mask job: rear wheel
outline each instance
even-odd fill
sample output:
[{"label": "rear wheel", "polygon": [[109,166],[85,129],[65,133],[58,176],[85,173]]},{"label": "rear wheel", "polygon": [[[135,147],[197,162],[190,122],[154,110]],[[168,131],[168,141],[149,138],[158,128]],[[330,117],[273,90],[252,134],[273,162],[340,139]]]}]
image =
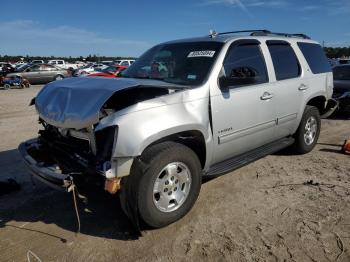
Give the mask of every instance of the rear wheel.
[{"label": "rear wheel", "polygon": [[321,123],[320,114],[317,108],[313,106],[306,106],[302,119],[297,131],[294,136],[296,140],[293,148],[296,153],[302,154],[310,152],[315,146],[317,142],[320,133]]},{"label": "rear wheel", "polygon": [[8,84],[4,84],[4,89],[6,90],[10,89],[11,86]]},{"label": "rear wheel", "polygon": [[128,195],[132,195],[137,196],[136,204],[139,216],[148,225],[155,228],[163,227],[178,220],[188,213],[197,199],[201,185],[201,166],[197,156],[193,151],[184,145],[172,142],[165,142],[151,147],[142,154],[139,161],[135,160],[130,177],[126,177],[126,182],[123,184],[120,197],[122,206],[125,212],[129,212],[125,208]]}]

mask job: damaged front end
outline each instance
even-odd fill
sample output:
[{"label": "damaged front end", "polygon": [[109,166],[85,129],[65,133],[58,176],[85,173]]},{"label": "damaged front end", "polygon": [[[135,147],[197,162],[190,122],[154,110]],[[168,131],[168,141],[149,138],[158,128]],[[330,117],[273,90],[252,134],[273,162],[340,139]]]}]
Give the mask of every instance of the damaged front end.
[{"label": "damaged front end", "polygon": [[[48,124],[42,120],[40,121],[45,129],[39,131],[39,138],[24,142],[18,148],[31,172],[36,178],[49,185],[57,189],[62,189],[67,190],[73,180],[77,183],[84,183],[90,180],[97,180],[104,177],[108,179],[113,177],[113,183],[117,182],[113,173],[111,159],[112,152],[118,130],[117,126],[111,126],[96,132],[92,128],[78,130],[66,128],[58,128]],[[115,185],[110,192],[115,193]]]},{"label": "damaged front end", "polygon": [[[120,186],[121,177],[128,175],[133,161],[133,155],[116,156],[116,146],[118,134],[118,123],[113,123],[113,114],[126,108],[144,101],[168,94],[176,91],[176,86],[156,81],[121,79],[107,79],[82,78],[78,79],[69,79],[50,83],[43,88],[32,102],[35,106],[39,115],[39,122],[44,127],[39,132],[39,138],[22,143],[19,147],[21,153],[32,174],[40,180],[56,188],[67,189],[73,180],[78,183],[99,178],[105,179],[105,189],[111,193],[116,193]],[[102,120],[107,118],[112,119],[107,125],[101,125]],[[159,104],[149,104],[145,107],[159,106]]]}]

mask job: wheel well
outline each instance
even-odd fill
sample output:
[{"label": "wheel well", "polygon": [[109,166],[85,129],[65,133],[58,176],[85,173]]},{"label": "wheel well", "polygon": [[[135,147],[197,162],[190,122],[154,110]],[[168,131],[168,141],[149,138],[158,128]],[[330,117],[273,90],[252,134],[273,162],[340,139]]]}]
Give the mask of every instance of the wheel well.
[{"label": "wheel well", "polygon": [[322,115],[325,109],[326,102],[326,98],[323,96],[319,96],[315,97],[311,99],[307,102],[307,105],[311,106],[315,106],[319,111],[321,115]]},{"label": "wheel well", "polygon": [[167,141],[171,141],[182,144],[188,147],[193,151],[194,151],[200,161],[202,168],[204,168],[206,160],[206,148],[205,141],[204,137],[200,131],[192,130],[188,130],[190,131],[186,131],[178,133],[173,134],[160,139],[154,142],[147,147],[148,148],[151,146]]}]

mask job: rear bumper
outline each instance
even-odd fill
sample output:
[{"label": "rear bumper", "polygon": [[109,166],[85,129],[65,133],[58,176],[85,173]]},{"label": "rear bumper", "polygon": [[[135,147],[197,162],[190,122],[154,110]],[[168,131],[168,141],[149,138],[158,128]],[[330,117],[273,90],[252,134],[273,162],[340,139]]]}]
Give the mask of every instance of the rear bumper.
[{"label": "rear bumper", "polygon": [[350,110],[350,90],[349,92],[345,92],[340,94],[333,94],[333,98],[339,102],[339,108],[340,110],[344,110],[346,111]]},{"label": "rear bumper", "polygon": [[321,116],[321,118],[327,118],[334,113],[334,112],[339,106],[339,101],[338,101],[334,99],[329,99],[327,103],[327,106],[324,113]]},{"label": "rear bumper", "polygon": [[26,165],[30,171],[31,175],[38,180],[46,184],[55,189],[67,191],[67,189],[70,185],[72,180],[71,176],[68,174],[62,174],[58,172],[54,165],[50,166],[45,165],[45,163],[41,162],[29,153],[29,149],[34,149],[38,147],[37,139],[33,139],[22,143],[19,145],[18,149]]}]

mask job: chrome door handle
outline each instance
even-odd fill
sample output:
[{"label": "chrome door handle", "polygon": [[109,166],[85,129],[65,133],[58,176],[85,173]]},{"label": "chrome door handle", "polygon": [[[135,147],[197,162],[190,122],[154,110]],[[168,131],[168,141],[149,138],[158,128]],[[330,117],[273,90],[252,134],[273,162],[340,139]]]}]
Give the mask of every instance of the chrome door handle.
[{"label": "chrome door handle", "polygon": [[303,91],[308,89],[310,87],[306,86],[308,85],[302,84],[298,87],[298,90]]},{"label": "chrome door handle", "polygon": [[268,100],[272,98],[273,96],[274,95],[268,92],[264,92],[262,96],[259,98],[262,100]]}]

